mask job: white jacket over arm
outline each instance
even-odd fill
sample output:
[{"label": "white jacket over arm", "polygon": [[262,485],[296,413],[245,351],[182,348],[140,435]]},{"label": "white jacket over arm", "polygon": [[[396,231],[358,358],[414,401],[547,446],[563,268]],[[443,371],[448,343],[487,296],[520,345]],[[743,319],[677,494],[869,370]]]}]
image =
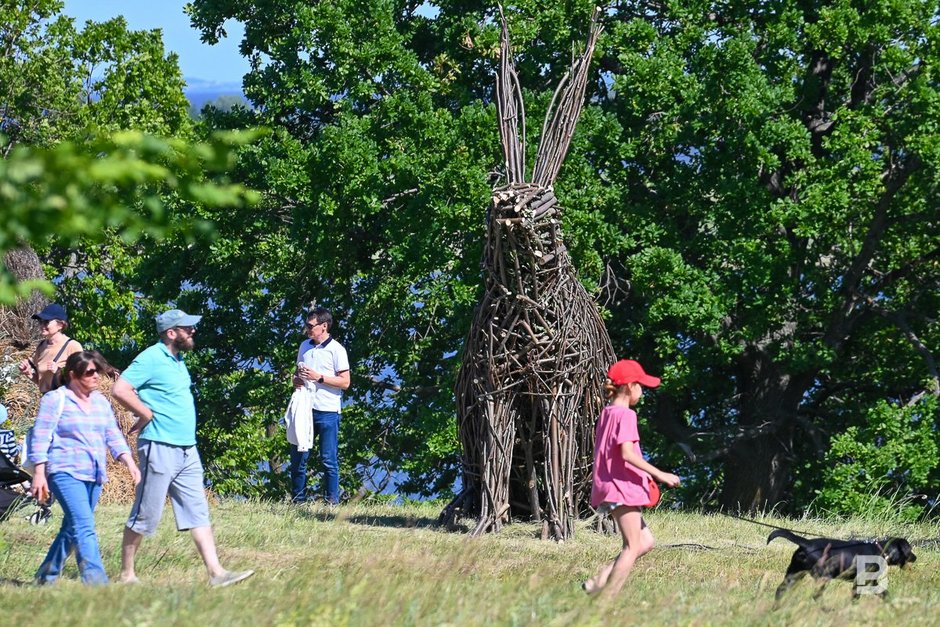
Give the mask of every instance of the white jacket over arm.
[{"label": "white jacket over arm", "polygon": [[288,442],[296,446],[299,452],[309,451],[312,447],[314,433],[312,412],[313,408],[311,391],[304,386],[295,390],[292,395],[284,416],[286,426]]}]

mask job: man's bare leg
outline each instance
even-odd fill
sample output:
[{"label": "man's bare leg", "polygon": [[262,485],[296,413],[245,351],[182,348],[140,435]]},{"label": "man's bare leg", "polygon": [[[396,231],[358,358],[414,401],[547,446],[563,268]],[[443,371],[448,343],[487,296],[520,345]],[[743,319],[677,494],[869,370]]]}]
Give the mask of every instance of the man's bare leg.
[{"label": "man's bare leg", "polygon": [[226,572],[219,562],[213,532],[210,526],[192,528],[190,531],[199,553],[203,560],[210,577],[216,577],[220,576]]},{"label": "man's bare leg", "polygon": [[136,583],[138,579],[135,572],[135,559],[136,553],[144,536],[125,526],[123,535],[121,555],[121,565],[120,581],[127,583]]}]

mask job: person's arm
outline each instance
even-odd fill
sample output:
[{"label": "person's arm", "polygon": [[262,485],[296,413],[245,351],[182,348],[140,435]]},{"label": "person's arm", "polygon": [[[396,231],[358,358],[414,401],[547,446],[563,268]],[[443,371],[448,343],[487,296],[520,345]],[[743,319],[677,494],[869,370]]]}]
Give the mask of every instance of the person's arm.
[{"label": "person's arm", "polygon": [[32,360],[28,359],[23,359],[19,365],[19,370],[23,376],[28,376],[31,381],[38,384],[38,372]]},{"label": "person's arm", "polygon": [[298,359],[294,372],[292,376],[292,382],[294,389],[298,389],[304,386],[304,375],[306,368],[302,360]]},{"label": "person's arm", "polygon": [[350,374],[348,370],[340,372],[333,376],[325,375],[323,377],[323,383],[330,386],[343,390],[350,388]]},{"label": "person's arm", "polygon": [[135,387],[122,376],[114,384],[112,388],[112,395],[120,404],[138,417],[138,419],[129,431],[132,433],[137,432],[144,428],[153,418],[153,411],[143,403],[138,395]]},{"label": "person's arm", "polygon": [[129,452],[125,452],[119,456],[118,460],[126,466],[132,478],[134,485],[137,486],[140,482],[141,478],[141,474],[138,467]]},{"label": "person's arm", "polygon": [[32,477],[30,481],[30,494],[40,503],[45,503],[49,497],[49,492],[45,469],[46,467],[46,461],[35,465]]},{"label": "person's arm", "polygon": [[0,429],[0,452],[13,460],[18,456],[19,448],[13,431],[6,429]]},{"label": "person's arm", "polygon": [[333,370],[335,374],[331,376],[325,375],[323,383],[332,387],[342,390],[347,390],[350,386],[351,381],[350,376],[350,368],[347,354],[344,348],[340,347],[333,355]]},{"label": "person's arm", "polygon": [[118,425],[117,420],[110,403],[104,402],[104,408],[108,415],[108,419],[105,434],[105,438],[106,444],[110,451],[112,457],[121,462],[127,467],[135,481],[135,486],[139,481],[139,471],[130,453],[129,447]]},{"label": "person's arm", "polygon": [[64,401],[60,391],[54,394],[46,394],[41,398],[37,417],[30,436],[29,455],[29,462],[38,467],[41,464],[45,465],[48,460],[49,449],[61,415],[61,410],[57,404]]},{"label": "person's arm", "polygon": [[61,417],[61,409],[57,410],[57,402],[64,402],[63,398],[54,394],[47,394],[41,399],[38,415],[32,431],[31,441],[28,461],[34,465],[33,474],[30,483],[30,494],[42,504],[49,498],[49,492],[46,474],[49,450],[55,430]]},{"label": "person's arm", "polygon": [[19,365],[19,369],[22,374],[29,377],[29,379],[38,385],[39,383],[39,374],[38,363],[42,348],[46,340],[42,340],[38,345],[31,358],[23,359]]},{"label": "person's arm", "polygon": [[623,460],[630,465],[651,475],[653,479],[670,487],[675,487],[679,485],[680,481],[679,477],[671,473],[663,472],[645,460],[641,455],[637,454],[632,441],[627,441],[620,444],[620,450]]},{"label": "person's arm", "polygon": [[305,342],[302,342],[298,349],[297,357],[295,361],[296,366],[292,378],[292,382],[294,389],[298,389],[304,386],[304,379],[303,372],[305,368],[303,359]]},{"label": "person's arm", "polygon": [[[350,386],[350,374],[348,370],[331,375],[319,372],[311,368],[306,368],[299,371],[299,375],[294,378],[295,387],[298,387],[297,382],[305,380],[319,383],[346,391]],[[318,381],[322,375],[323,381]]]}]

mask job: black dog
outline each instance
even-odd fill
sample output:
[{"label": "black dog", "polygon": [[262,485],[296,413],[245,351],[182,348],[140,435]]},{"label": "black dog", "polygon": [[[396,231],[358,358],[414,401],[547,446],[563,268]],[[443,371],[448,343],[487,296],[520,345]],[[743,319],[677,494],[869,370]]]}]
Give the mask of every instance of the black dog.
[{"label": "black dog", "polygon": [[[818,597],[830,579],[836,578],[851,579],[857,575],[856,557],[862,556],[883,557],[888,565],[902,566],[917,559],[909,542],[902,538],[887,538],[882,540],[869,542],[858,540],[842,540],[822,538],[812,540],[803,538],[787,530],[777,529],[769,534],[767,543],[778,537],[782,537],[798,545],[798,549],[794,553],[784,579],[776,591],[776,600],[798,580],[808,573],[824,582],[816,593]],[[877,568],[868,568],[869,572],[876,572]],[[858,597],[859,591],[855,590],[854,596]]]}]

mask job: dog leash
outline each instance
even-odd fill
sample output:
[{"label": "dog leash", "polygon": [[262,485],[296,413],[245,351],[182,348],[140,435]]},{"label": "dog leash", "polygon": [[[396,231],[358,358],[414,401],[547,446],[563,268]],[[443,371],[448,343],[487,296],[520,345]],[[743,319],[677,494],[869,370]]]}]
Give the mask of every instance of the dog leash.
[{"label": "dog leash", "polygon": [[[762,522],[746,517],[727,512],[717,512],[722,515],[748,522],[753,524],[791,532],[798,535],[809,536],[820,538],[827,538],[849,542],[857,541],[861,543],[866,541],[859,538],[842,539],[823,534],[793,529]],[[939,539],[928,539],[924,540],[909,540],[910,546],[919,546],[926,547],[940,543]],[[879,541],[874,539],[868,541],[880,547]]]},{"label": "dog leash", "polygon": [[826,537],[832,537],[825,534],[817,533],[789,528],[762,522],[757,520],[729,512],[719,511],[719,514],[757,525],[791,532],[799,535],[810,536],[821,538]]}]

